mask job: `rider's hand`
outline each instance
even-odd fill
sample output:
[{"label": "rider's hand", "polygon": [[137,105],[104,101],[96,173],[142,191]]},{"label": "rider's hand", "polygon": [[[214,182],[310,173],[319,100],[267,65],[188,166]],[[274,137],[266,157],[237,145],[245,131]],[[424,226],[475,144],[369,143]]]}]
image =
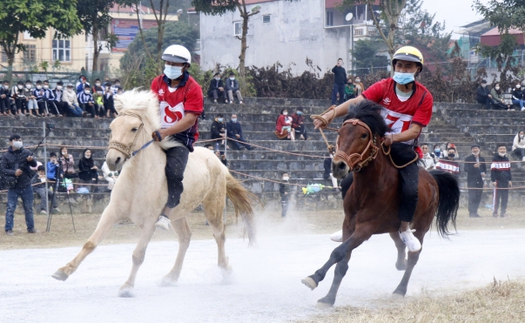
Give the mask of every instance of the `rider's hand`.
[{"label": "rider's hand", "polygon": [[387,134],[383,142],[383,145],[389,147],[387,146],[391,146],[394,142],[393,138],[393,134],[389,134],[388,136]]},{"label": "rider's hand", "polygon": [[153,140],[158,142],[162,141],[162,140],[164,137],[162,128],[161,130],[154,131],[152,134],[152,138]]},{"label": "rider's hand", "polygon": [[314,127],[314,129],[317,129],[321,127],[323,128],[329,125],[331,120],[335,119],[335,113],[336,115],[335,109],[333,109],[331,110],[325,114],[322,115],[327,122],[326,126],[325,124],[324,126],[322,120],[316,119],[313,121]]}]

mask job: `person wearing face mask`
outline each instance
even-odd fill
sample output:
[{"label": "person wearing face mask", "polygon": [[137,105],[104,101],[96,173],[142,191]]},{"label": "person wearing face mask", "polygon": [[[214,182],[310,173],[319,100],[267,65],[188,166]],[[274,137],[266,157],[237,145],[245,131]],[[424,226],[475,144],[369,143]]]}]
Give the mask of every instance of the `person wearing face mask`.
[{"label": "person wearing face mask", "polygon": [[227,131],[227,137],[234,140],[228,140],[230,147],[234,150],[240,150],[244,146],[248,150],[252,150],[255,148],[250,145],[247,142],[243,137],[242,129],[241,125],[238,121],[237,114],[233,113],[230,120],[226,125]]},{"label": "person wearing face mask", "polygon": [[510,216],[506,212],[508,201],[508,194],[509,190],[512,186],[511,164],[506,154],[506,146],[503,144],[498,144],[497,151],[492,160],[491,167],[491,180],[494,188],[493,197],[493,217],[498,217],[498,209],[501,204],[501,210],[500,217],[506,217]]},{"label": "person wearing face mask", "polygon": [[292,129],[292,124],[293,120],[291,116],[288,115],[288,113],[287,109],[282,109],[281,113],[276,122],[276,127],[274,132],[279,139],[288,139],[295,140],[295,133]]},{"label": "person wearing face mask", "polygon": [[475,144],[471,146],[472,154],[465,159],[464,170],[467,175],[468,199],[468,203],[469,217],[474,218],[478,218],[481,216],[477,213],[481,200],[483,191],[485,174],[486,174],[486,168],[485,159],[481,156],[479,145]]},{"label": "person wearing face mask", "polygon": [[433,150],[434,157],[434,161],[436,164],[438,160],[444,155],[439,144],[435,144]]},{"label": "person wearing face mask", "polygon": [[525,132],[522,130],[517,133],[513,140],[512,150],[515,155],[520,159],[525,162]]},{"label": "person wearing face mask", "polygon": [[512,92],[512,103],[515,105],[519,105],[521,110],[521,111],[525,111],[525,94],[522,88],[521,87],[521,83],[518,81],[515,86]]},{"label": "person wearing face mask", "polygon": [[78,103],[78,100],[73,84],[69,83],[66,88],[66,89],[63,93],[62,98],[62,102],[63,102],[67,105],[67,109],[65,109],[65,115],[75,117],[82,117],[84,113],[82,109],[80,107]]},{"label": "person wearing face mask", "polygon": [[295,133],[295,137],[303,140],[307,140],[308,138],[305,125],[304,126],[304,121],[303,108],[299,107],[293,115],[292,113],[292,127]]},{"label": "person wearing face mask", "polygon": [[351,76],[349,76],[347,80],[347,82],[345,86],[345,100],[348,100],[356,97],[357,95],[357,90],[356,86],[353,82],[353,80]]},{"label": "person wearing face mask", "polygon": [[487,86],[487,82],[486,80],[482,80],[479,87],[477,89],[476,94],[476,98],[477,102],[484,105],[487,110],[491,109],[491,104],[496,104],[492,98],[489,87]]},{"label": "person wearing face mask", "polygon": [[158,97],[161,122],[161,128],[152,134],[153,139],[159,142],[163,140],[173,148],[165,149],[166,159],[165,173],[167,178],[168,194],[168,200],[156,224],[160,228],[168,230],[170,225],[169,216],[171,212],[180,202],[180,197],[184,189],[183,184],[184,173],[190,152],[194,150],[193,145],[199,139],[198,124],[198,118],[203,112],[204,105],[202,88],[190,75],[188,71],[191,64],[191,54],[183,45],[170,45],[163,53],[161,58],[165,62],[164,73],[158,76],[152,81],[151,89]]},{"label": "person wearing face mask", "polygon": [[226,129],[223,115],[222,114],[218,114],[216,118],[214,120],[211,125],[210,131],[212,141],[213,139],[217,140],[214,143],[216,147],[216,150],[219,151],[224,147],[224,139],[226,136]]},{"label": "person wearing face mask", "polygon": [[106,110],[106,117],[108,118],[112,117],[116,117],[118,114],[114,106],[114,95],[111,89],[111,86],[109,82],[108,82],[104,84],[103,103],[104,107]]},{"label": "person wearing face mask", "polygon": [[289,175],[286,172],[282,174],[282,181],[284,181],[279,184],[279,190],[281,201],[282,210],[281,213],[281,217],[285,218],[288,210],[288,205],[290,194],[290,187],[288,183],[289,179]]},{"label": "person wearing face mask", "polygon": [[31,181],[33,174],[30,167],[37,167],[37,162],[33,159],[32,152],[24,148],[22,139],[18,134],[14,134],[9,137],[10,147],[2,156],[0,163],[0,171],[9,184],[7,195],[7,205],[5,217],[5,231],[7,235],[14,235],[13,231],[14,221],[14,215],[17,205],[18,197],[22,199],[25,215],[26,224],[28,233],[37,233],[34,227],[33,210],[33,191],[31,185]]},{"label": "person wearing face mask", "polygon": [[75,166],[74,160],[72,155],[68,153],[67,147],[61,146],[59,152],[60,150],[60,154],[59,163],[61,167],[61,172],[60,176],[62,177],[69,178],[75,178],[79,175],[75,173],[74,164]]},{"label": "person wearing face mask", "polygon": [[207,93],[207,94],[209,98],[213,98],[213,102],[216,103],[219,101],[217,100],[222,98],[225,99],[225,95],[223,81],[222,82],[220,73],[215,73],[213,78],[210,83]]},{"label": "person wearing face mask", "polygon": [[[314,120],[314,128],[326,127],[337,117],[347,115],[350,106],[365,100],[369,100],[383,105],[382,115],[387,125],[391,128],[391,132],[386,133],[382,144],[386,147],[391,147],[391,156],[396,165],[403,166],[399,169],[400,185],[399,192],[401,201],[398,213],[398,217],[400,221],[399,236],[411,252],[418,252],[421,248],[421,243],[413,234],[410,225],[414,215],[418,199],[418,167],[417,158],[423,156],[417,144],[422,129],[428,125],[432,116],[433,96],[423,85],[416,81],[416,77],[422,72],[424,64],[424,57],[417,48],[410,46],[403,46],[395,52],[391,63],[394,73],[393,77],[379,81],[371,86],[355,98],[347,101],[334,108],[330,108]],[[343,198],[353,182],[353,177],[351,172],[341,183]],[[342,241],[342,230],[330,236],[333,241]]]},{"label": "person wearing face mask", "polygon": [[90,83],[88,82],[86,77],[85,75],[81,75],[76,85],[76,91],[77,95],[81,93],[83,93],[86,88],[90,89],[91,87]]},{"label": "person wearing face mask", "polygon": [[502,110],[510,110],[512,106],[505,104],[504,97],[504,92],[500,87],[500,83],[498,82],[491,91],[490,93],[493,100],[493,105],[495,109]]},{"label": "person wearing face mask", "polygon": [[443,158],[439,159],[439,160],[436,164],[435,169],[439,169],[452,174],[457,178],[458,178],[460,174],[460,169],[459,164],[456,160],[455,162],[456,156],[456,148],[451,148],[447,149],[447,156]]},{"label": "person wearing face mask", "polygon": [[6,116],[11,114],[10,100],[11,92],[9,81],[5,80],[0,88],[0,114]]},{"label": "person wearing face mask", "polygon": [[26,82],[24,90],[24,94],[27,101],[25,115],[28,116],[34,116],[32,115],[41,116],[36,98],[34,94],[35,87],[33,87],[33,84],[31,80],[26,80]]},{"label": "person wearing face mask", "polygon": [[[79,170],[78,175],[79,179],[84,183],[91,184],[98,184],[98,167],[96,166],[92,157],[92,151],[89,149],[85,149],[82,156],[79,160],[78,167]],[[88,191],[92,192],[96,191],[96,186],[88,186]]]},{"label": "person wearing face mask", "polygon": [[225,88],[228,98],[230,104],[234,104],[234,95],[236,96],[239,102],[239,104],[243,104],[243,99],[240,91],[239,84],[235,77],[235,74],[232,72],[230,72],[229,77],[226,81],[226,85]]},{"label": "person wearing face mask", "polygon": [[64,92],[63,87],[63,81],[58,81],[56,87],[52,91],[54,98],[53,103],[56,108],[58,112],[58,115],[61,116],[66,115],[68,108],[67,103],[63,101],[63,96]]},{"label": "person wearing face mask", "polygon": [[358,96],[362,94],[365,89],[364,85],[360,78],[360,77],[357,76],[356,75],[354,84],[356,85],[356,96]]},{"label": "person wearing face mask", "polygon": [[11,99],[14,100],[14,106],[13,115],[19,115],[23,114],[24,111],[27,111],[27,99],[25,95],[25,89],[24,84],[22,81],[18,81],[16,85],[12,87],[11,92]]},{"label": "person wearing face mask", "polygon": [[334,75],[334,82],[331,97],[331,104],[335,106],[337,98],[339,94],[339,104],[344,103],[345,85],[347,81],[346,71],[343,65],[343,59],[339,57],[336,64],[331,70]]},{"label": "person wearing face mask", "polygon": [[83,91],[83,92],[77,94],[77,98],[80,106],[83,111],[87,113],[83,115],[90,114],[92,119],[93,118],[98,117],[98,116],[95,109],[95,104],[94,99],[89,87],[85,87]]}]

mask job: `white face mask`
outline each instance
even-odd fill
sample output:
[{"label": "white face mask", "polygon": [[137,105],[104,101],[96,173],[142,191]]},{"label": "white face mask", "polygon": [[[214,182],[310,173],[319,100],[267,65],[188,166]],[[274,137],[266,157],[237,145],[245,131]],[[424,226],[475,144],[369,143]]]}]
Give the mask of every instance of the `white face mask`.
[{"label": "white face mask", "polygon": [[38,85],[37,84],[36,89],[42,89],[42,86]]},{"label": "white face mask", "polygon": [[230,77],[229,79],[233,81],[234,79],[235,81],[235,77]]},{"label": "white face mask", "polygon": [[85,95],[86,94],[90,94],[90,90],[84,90]]},{"label": "white face mask", "polygon": [[219,81],[221,79],[217,77],[213,79],[217,80],[215,81]]},{"label": "white face mask", "polygon": [[284,176],[283,179],[284,181],[288,181],[289,179],[289,177],[288,176]]},{"label": "white face mask", "polygon": [[23,90],[23,85],[18,85],[17,88],[21,90],[22,88]]},{"label": "white face mask", "polygon": [[44,89],[48,89],[50,87],[48,85],[44,85],[43,87]]},{"label": "white face mask", "polygon": [[501,157],[505,157],[506,153],[499,153],[497,154]]},{"label": "white face mask", "polygon": [[182,74],[182,67],[178,66],[173,66],[165,64],[164,73],[169,79],[173,80],[179,78]]},{"label": "white face mask", "polygon": [[522,86],[519,84],[517,84],[516,87],[518,89]]},{"label": "white face mask", "polygon": [[100,83],[95,83],[96,86],[100,86],[102,84]]},{"label": "white face mask", "polygon": [[501,87],[497,86],[496,85],[495,90],[500,90],[500,88]]},{"label": "white face mask", "polygon": [[288,112],[283,112],[283,115],[286,116],[288,115]]},{"label": "white face mask", "polygon": [[60,90],[58,91],[62,90],[62,86],[58,85],[60,86],[57,86],[57,90]]},{"label": "white face mask", "polygon": [[17,149],[21,149],[23,146],[23,142],[21,141],[14,141],[13,144],[13,148]]},{"label": "white face mask", "polygon": [[360,82],[360,79],[356,79],[355,82]]},{"label": "white face mask", "polygon": [[9,85],[4,85],[4,89],[7,89],[5,90],[9,89]]},{"label": "white face mask", "polygon": [[26,88],[29,89],[33,86],[30,84],[26,84]]}]

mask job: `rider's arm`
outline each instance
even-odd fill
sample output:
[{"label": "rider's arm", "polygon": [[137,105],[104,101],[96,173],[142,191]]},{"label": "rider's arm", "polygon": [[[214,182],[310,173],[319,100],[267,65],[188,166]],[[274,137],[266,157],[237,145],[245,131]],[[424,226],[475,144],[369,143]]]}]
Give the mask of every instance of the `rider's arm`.
[{"label": "rider's arm", "polygon": [[393,134],[391,138],[393,142],[403,142],[411,140],[417,138],[421,131],[422,127],[422,126],[416,123],[412,123],[409,129],[397,134]]},{"label": "rider's arm", "polygon": [[159,130],[161,134],[162,138],[164,138],[167,136],[173,135],[186,130],[193,126],[198,118],[198,115],[196,114],[191,113],[187,113],[181,120],[175,123],[175,124],[168,128]]},{"label": "rider's arm", "polygon": [[[365,99],[364,98],[361,94],[357,97],[344,102],[341,104],[335,107],[334,112],[331,111],[323,116],[329,120],[341,116],[345,116],[348,112],[349,107],[358,103]],[[314,125],[315,129],[316,129],[323,124],[318,120],[314,120]],[[332,116],[335,112],[335,116],[332,117]]]}]

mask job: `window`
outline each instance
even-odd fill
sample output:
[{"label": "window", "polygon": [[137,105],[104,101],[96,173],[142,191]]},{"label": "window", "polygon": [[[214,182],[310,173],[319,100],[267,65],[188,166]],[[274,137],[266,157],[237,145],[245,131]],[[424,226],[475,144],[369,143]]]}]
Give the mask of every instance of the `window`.
[{"label": "window", "polygon": [[269,15],[263,15],[262,17],[263,23],[270,23],[271,19],[271,16]]},{"label": "window", "polygon": [[71,45],[70,40],[53,39],[52,43],[53,59],[55,61],[66,62],[70,62],[71,60]]},{"label": "window", "polygon": [[326,26],[333,26],[333,15],[334,15],[333,11],[326,11]]},{"label": "window", "polygon": [[241,36],[242,32],[242,27],[241,22],[235,22],[233,23],[234,29],[234,36]]},{"label": "window", "polygon": [[25,49],[27,49],[24,51],[23,58],[25,63],[35,63],[36,61],[36,45],[25,45]]},{"label": "window", "polygon": [[24,39],[32,39],[30,40],[34,39],[30,34],[28,31],[24,31],[23,33]]}]

